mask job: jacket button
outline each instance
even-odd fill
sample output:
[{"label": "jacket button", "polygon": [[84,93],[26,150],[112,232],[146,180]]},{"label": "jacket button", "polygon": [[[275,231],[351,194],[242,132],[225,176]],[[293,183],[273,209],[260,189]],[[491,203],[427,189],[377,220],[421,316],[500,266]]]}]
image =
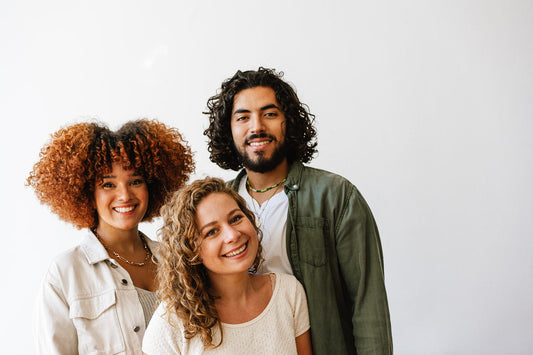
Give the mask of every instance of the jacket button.
[{"label": "jacket button", "polygon": [[140,327],[139,326],[135,326],[133,329],[134,332],[138,332],[140,329]]},{"label": "jacket button", "polygon": [[119,267],[115,264],[111,262],[110,264],[111,268],[115,269]]},{"label": "jacket button", "polygon": [[128,283],[129,282],[125,279],[122,279],[121,282],[123,285],[127,285]]}]

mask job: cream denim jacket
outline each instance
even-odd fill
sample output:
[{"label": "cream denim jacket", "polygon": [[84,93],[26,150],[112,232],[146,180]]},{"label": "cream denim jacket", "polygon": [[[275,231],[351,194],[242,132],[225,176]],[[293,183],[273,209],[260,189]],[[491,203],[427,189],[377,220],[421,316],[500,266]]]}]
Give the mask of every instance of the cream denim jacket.
[{"label": "cream denim jacket", "polygon": [[[137,292],[129,275],[115,260],[111,259],[96,237],[91,233],[84,238],[80,245],[59,255],[52,263],[42,283],[36,302],[33,326],[38,354],[142,354],[141,346],[145,328],[145,320]],[[158,244],[146,237],[147,243],[156,257]]]}]

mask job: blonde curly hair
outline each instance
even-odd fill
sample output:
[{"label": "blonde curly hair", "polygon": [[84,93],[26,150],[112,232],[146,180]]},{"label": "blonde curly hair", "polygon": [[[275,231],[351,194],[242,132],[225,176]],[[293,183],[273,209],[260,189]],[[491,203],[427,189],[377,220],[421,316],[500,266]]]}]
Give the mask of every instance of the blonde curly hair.
[{"label": "blonde curly hair", "polygon": [[[259,238],[257,255],[249,271],[251,274],[256,272],[262,260],[262,250],[260,240],[260,231],[256,225],[254,214],[247,208],[244,199],[235,191],[227,186],[222,179],[208,177],[204,179],[195,181],[189,185],[175,192],[161,209],[161,215],[163,219],[163,225],[159,231],[161,239],[160,248],[160,254],[157,277],[160,297],[166,308],[167,320],[172,326],[179,327],[170,320],[170,314],[175,314],[183,324],[185,338],[190,339],[199,334],[204,345],[210,347],[217,347],[222,343],[222,329],[219,323],[219,318],[214,304],[215,296],[209,293],[210,281],[205,267],[200,260],[199,253],[202,240],[196,225],[196,215],[197,207],[201,200],[212,193],[224,193],[233,198],[246,217],[251,221]],[[213,345],[213,327],[219,325],[221,337],[221,343]]]}]

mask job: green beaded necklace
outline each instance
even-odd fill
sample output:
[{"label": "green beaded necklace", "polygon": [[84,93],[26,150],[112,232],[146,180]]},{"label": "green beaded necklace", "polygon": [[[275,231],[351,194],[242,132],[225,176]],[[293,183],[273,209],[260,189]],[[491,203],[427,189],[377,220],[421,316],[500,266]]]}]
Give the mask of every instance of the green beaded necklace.
[{"label": "green beaded necklace", "polygon": [[263,193],[268,191],[277,187],[285,182],[287,178],[285,178],[281,181],[277,183],[276,184],[264,189],[256,189],[252,187],[250,183],[248,177],[246,183],[250,190],[251,190],[258,193]]}]

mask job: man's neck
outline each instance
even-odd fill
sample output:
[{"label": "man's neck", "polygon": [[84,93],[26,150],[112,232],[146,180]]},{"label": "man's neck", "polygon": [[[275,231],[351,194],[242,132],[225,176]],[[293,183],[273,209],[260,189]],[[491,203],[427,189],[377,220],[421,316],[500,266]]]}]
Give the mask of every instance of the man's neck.
[{"label": "man's neck", "polygon": [[289,170],[289,165],[286,159],[281,163],[273,170],[268,172],[262,173],[255,172],[248,169],[245,170],[248,176],[248,180],[254,189],[259,190],[263,190],[275,185],[281,181],[286,178]]}]

